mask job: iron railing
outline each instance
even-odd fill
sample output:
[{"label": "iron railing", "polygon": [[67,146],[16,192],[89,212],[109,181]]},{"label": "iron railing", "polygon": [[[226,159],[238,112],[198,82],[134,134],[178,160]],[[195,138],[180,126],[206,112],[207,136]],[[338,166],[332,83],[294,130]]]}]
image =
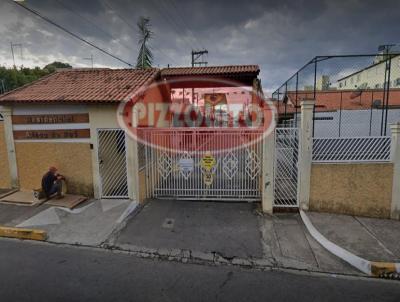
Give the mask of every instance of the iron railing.
[{"label": "iron railing", "polygon": [[318,138],[313,138],[313,151],[312,156],[313,162],[384,162],[390,160],[390,156],[391,138],[382,136],[376,137],[368,136],[370,137],[340,137]]},{"label": "iron railing", "polygon": [[276,147],[275,151],[274,186],[274,207],[298,207],[298,202],[297,190],[298,186],[298,166],[299,144],[299,128],[275,128],[275,141]]},{"label": "iron railing", "polygon": [[272,99],[275,103],[279,113],[279,124],[298,126],[300,115],[300,105],[302,100],[309,99],[315,99],[313,126],[314,137],[330,137],[385,136],[390,134],[389,124],[400,121],[400,53],[386,51],[378,54],[354,55],[318,56],[307,63],[277,89],[272,95]]}]

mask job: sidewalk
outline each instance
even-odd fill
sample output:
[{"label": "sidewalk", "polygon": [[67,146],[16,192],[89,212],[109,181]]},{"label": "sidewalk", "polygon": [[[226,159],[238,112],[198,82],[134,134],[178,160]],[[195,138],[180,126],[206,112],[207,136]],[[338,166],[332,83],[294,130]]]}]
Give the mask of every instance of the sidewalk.
[{"label": "sidewalk", "polygon": [[[171,200],[154,200],[139,208],[137,203],[126,200],[89,200],[73,210],[46,205],[34,207],[0,204],[0,225],[23,228],[41,229],[47,232],[49,242],[83,245],[129,251],[141,257],[165,259],[184,262],[239,265],[264,268],[285,268],[337,274],[363,275],[363,273],[329,252],[312,237],[304,225],[299,213],[292,213],[269,215],[262,215],[257,204],[245,203],[195,202]],[[317,230],[329,240],[352,253],[371,261],[400,262],[400,221],[385,220],[319,213],[307,212],[309,218]]]},{"label": "sidewalk", "polygon": [[76,244],[92,246],[98,246],[105,241],[120,224],[136,207],[138,203],[127,200],[88,200],[72,210],[65,208],[43,204],[39,206],[25,206],[9,204],[0,204],[0,225],[21,228],[31,228],[40,229],[46,231],[48,236],[47,241],[58,243]]},{"label": "sidewalk", "polygon": [[390,262],[400,262],[400,221],[384,219],[379,219],[342,215],[311,212],[307,212],[307,215],[317,230],[329,240],[352,253],[358,256],[371,261]]},{"label": "sidewalk", "polygon": [[331,254],[321,246],[309,235],[302,222],[299,214],[261,215],[256,204],[238,203],[195,202],[170,200],[154,200],[149,203],[134,217],[130,219],[124,229],[109,241],[109,247],[132,251],[146,257],[164,258],[182,261],[228,263],[252,266],[290,268],[313,271],[345,274],[360,275],[362,274],[340,259]]}]

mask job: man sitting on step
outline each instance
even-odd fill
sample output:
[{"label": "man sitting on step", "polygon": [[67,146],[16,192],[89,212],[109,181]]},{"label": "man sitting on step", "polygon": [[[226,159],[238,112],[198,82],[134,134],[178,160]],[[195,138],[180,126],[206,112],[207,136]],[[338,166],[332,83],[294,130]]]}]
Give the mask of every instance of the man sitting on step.
[{"label": "man sitting on step", "polygon": [[66,180],[65,179],[62,175],[58,174],[57,169],[57,168],[53,166],[51,167],[50,167],[48,171],[42,178],[42,190],[47,198],[50,198],[53,194],[57,193],[57,198],[61,198],[62,196],[62,180]]}]

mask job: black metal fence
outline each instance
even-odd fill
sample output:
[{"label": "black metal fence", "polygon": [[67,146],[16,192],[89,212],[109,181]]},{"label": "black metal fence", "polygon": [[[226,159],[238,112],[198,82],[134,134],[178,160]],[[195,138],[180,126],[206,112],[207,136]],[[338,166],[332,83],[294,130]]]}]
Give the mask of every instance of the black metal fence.
[{"label": "black metal fence", "polygon": [[301,68],[272,94],[272,99],[276,104],[279,114],[279,125],[297,127],[299,122],[301,100],[315,99],[313,130],[315,137],[367,136],[385,136],[390,134],[389,124],[400,121],[400,53],[385,51],[377,54],[364,55],[317,56]]}]

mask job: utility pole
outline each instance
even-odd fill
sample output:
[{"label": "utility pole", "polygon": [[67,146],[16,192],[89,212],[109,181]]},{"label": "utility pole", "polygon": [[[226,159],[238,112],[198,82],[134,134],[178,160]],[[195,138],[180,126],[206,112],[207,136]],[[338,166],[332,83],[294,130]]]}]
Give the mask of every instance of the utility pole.
[{"label": "utility pole", "polygon": [[378,51],[382,51],[383,55],[382,61],[385,60],[385,69],[383,87],[383,103],[381,125],[381,135],[386,135],[387,125],[388,110],[389,106],[390,83],[391,62],[390,49],[397,44],[385,44],[378,47]]},{"label": "utility pole", "polygon": [[[208,50],[205,49],[201,50],[196,50],[198,51],[192,50],[191,55],[191,61],[192,67],[195,67],[196,65],[200,66],[204,65],[205,67],[208,63],[208,62],[203,60],[205,59],[203,57],[204,55],[208,55]],[[192,88],[192,104],[194,104],[195,94],[194,88]],[[198,97],[197,100],[197,104],[195,105],[198,105]],[[201,59],[199,62],[198,60],[201,58]]]},{"label": "utility pole", "polygon": [[15,62],[14,47],[20,47],[20,51],[21,59],[22,61],[22,44],[20,43],[12,43],[11,41],[10,46],[11,44],[11,50],[13,62],[13,66],[15,70],[16,67]]},{"label": "utility pole", "polygon": [[91,54],[89,58],[84,58],[84,60],[87,60],[91,61],[91,68],[93,69],[94,68],[94,64],[93,55]]},{"label": "utility pole", "polygon": [[[208,63],[206,60],[205,62],[203,56],[207,54],[208,54],[208,50],[204,49],[205,50],[192,50],[191,55],[192,60],[191,61],[192,67],[195,67],[196,65],[200,66],[204,65],[205,67]],[[198,61],[200,57],[201,59],[202,60]]]}]

